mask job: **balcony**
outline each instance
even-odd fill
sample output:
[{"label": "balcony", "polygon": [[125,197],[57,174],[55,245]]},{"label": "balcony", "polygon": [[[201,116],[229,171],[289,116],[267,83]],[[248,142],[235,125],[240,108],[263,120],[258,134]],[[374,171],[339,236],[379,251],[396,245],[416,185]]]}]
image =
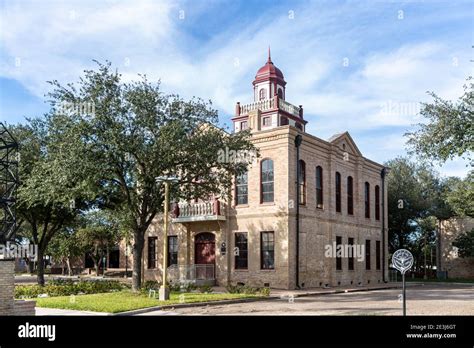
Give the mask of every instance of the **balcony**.
[{"label": "balcony", "polygon": [[259,110],[263,112],[268,111],[275,111],[277,110],[282,111],[296,117],[303,118],[303,110],[302,106],[296,106],[282,99],[275,95],[272,99],[263,100],[243,105],[240,105],[240,103],[237,103],[236,110],[236,117],[247,115],[252,111]]},{"label": "balcony", "polygon": [[190,203],[184,202],[175,204],[173,211],[174,216],[172,220],[173,223],[181,223],[203,221],[225,221],[226,219],[225,213],[227,208],[226,204],[217,199],[213,201],[209,201],[197,203]]}]

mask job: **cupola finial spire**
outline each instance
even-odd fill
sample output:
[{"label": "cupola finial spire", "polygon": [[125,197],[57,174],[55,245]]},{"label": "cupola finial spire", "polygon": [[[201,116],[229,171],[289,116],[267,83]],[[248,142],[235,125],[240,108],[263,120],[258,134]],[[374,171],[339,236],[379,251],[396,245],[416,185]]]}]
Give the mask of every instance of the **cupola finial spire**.
[{"label": "cupola finial spire", "polygon": [[271,63],[271,53],[270,46],[269,44],[268,51],[268,62]]}]

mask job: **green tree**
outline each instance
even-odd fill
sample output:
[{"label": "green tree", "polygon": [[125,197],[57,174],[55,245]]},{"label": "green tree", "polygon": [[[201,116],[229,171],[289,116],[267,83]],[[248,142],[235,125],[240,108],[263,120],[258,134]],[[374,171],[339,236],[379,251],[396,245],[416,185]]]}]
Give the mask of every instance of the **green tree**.
[{"label": "green tree", "polygon": [[473,164],[472,154],[474,150],[474,87],[473,78],[469,77],[464,88],[464,94],[455,102],[444,100],[432,92],[428,93],[433,97],[433,103],[423,103],[420,114],[426,118],[428,122],[418,124],[419,129],[413,132],[406,133],[408,140],[407,144],[412,149],[410,150],[424,159],[433,160],[444,162],[449,159],[452,159],[458,156],[465,157]]},{"label": "green tree", "polygon": [[[93,259],[96,274],[98,277],[99,273],[100,264],[107,254],[108,250],[119,242],[121,238],[120,229],[118,223],[111,219],[111,215],[106,213],[103,211],[92,211],[85,215],[82,222],[83,226],[77,232],[77,237],[83,250]],[[104,263],[103,266],[105,268]]]},{"label": "green tree", "polygon": [[249,162],[228,162],[219,160],[219,151],[227,149],[237,151],[251,151],[256,150],[249,140],[249,132],[228,134],[214,126],[218,123],[217,114],[210,103],[194,98],[186,102],[177,95],[167,95],[161,92],[158,83],[150,83],[145,76],[134,82],[123,83],[119,72],[111,70],[111,64],[98,64],[98,70],[87,70],[76,86],[72,85],[62,86],[58,81],[53,81],[54,91],[49,95],[54,105],[65,103],[89,103],[94,105],[94,116],[86,115],[76,131],[81,137],[87,150],[82,153],[78,165],[85,162],[93,165],[91,176],[97,175],[102,197],[101,206],[113,209],[122,216],[123,226],[131,230],[133,237],[133,290],[138,291],[141,284],[141,262],[146,231],[157,213],[161,211],[164,199],[163,188],[155,183],[155,177],[171,174],[179,175],[180,183],[171,187],[173,199],[206,197],[213,193],[227,193],[231,186],[233,177],[245,170]]},{"label": "green tree", "polygon": [[84,251],[82,247],[81,248],[81,243],[76,233],[75,229],[71,228],[65,228],[57,233],[56,233],[49,244],[47,250],[47,254],[52,257],[54,261],[60,262],[62,266],[62,273],[64,276],[65,266],[66,265],[68,272],[69,276],[73,275],[72,267],[71,262],[76,258],[84,255]]},{"label": "green tree", "polygon": [[78,212],[85,207],[87,199],[94,197],[93,185],[89,179],[83,176],[75,162],[81,151],[76,134],[72,131],[73,119],[59,114],[51,113],[42,118],[28,119],[26,124],[12,127],[11,130],[18,142],[20,155],[19,170],[20,183],[17,194],[18,231],[23,231],[22,237],[26,237],[38,246],[37,280],[39,285],[44,285],[44,256],[48,246],[55,234],[63,229],[73,222]]},{"label": "green tree", "polygon": [[433,185],[430,181],[431,175],[427,168],[411,162],[405,158],[397,158],[389,161],[385,165],[391,169],[387,178],[388,194],[388,217],[389,239],[389,246],[392,252],[399,248],[408,247],[409,241],[417,230],[417,220],[428,216],[432,200],[431,194]]},{"label": "green tree", "polygon": [[452,210],[457,216],[462,217],[468,216],[469,217],[474,217],[474,171],[470,171],[465,179],[461,179],[453,177],[448,179],[446,183],[445,199],[447,204],[451,207]]},{"label": "green tree", "polygon": [[474,229],[471,229],[471,231],[463,233],[464,234],[459,235],[456,239],[452,244],[456,247],[458,248],[458,253],[460,257],[474,257]]}]

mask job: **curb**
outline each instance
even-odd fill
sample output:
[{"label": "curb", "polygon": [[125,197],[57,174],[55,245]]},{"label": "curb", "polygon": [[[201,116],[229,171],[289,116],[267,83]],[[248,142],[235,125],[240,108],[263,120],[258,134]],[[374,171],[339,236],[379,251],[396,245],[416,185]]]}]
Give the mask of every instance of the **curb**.
[{"label": "curb", "polygon": [[110,313],[110,315],[115,316],[124,316],[140,314],[159,310],[196,307],[211,306],[227,304],[243,303],[260,301],[271,300],[280,298],[281,297],[269,296],[267,297],[256,297],[240,299],[233,299],[212,301],[204,302],[186,303],[180,304],[181,303],[175,304],[158,306],[143,308],[139,309],[130,311],[115,313]]}]

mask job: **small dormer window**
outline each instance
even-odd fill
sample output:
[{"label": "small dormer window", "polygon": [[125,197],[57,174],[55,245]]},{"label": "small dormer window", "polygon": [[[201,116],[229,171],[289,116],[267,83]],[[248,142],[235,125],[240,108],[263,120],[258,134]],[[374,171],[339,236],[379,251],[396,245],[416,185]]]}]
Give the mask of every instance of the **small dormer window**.
[{"label": "small dormer window", "polygon": [[263,100],[266,99],[266,89],[262,88],[261,90],[260,88],[259,95],[259,100]]},{"label": "small dormer window", "polygon": [[346,148],[346,146],[344,142],[342,145],[342,149],[345,150]]}]

